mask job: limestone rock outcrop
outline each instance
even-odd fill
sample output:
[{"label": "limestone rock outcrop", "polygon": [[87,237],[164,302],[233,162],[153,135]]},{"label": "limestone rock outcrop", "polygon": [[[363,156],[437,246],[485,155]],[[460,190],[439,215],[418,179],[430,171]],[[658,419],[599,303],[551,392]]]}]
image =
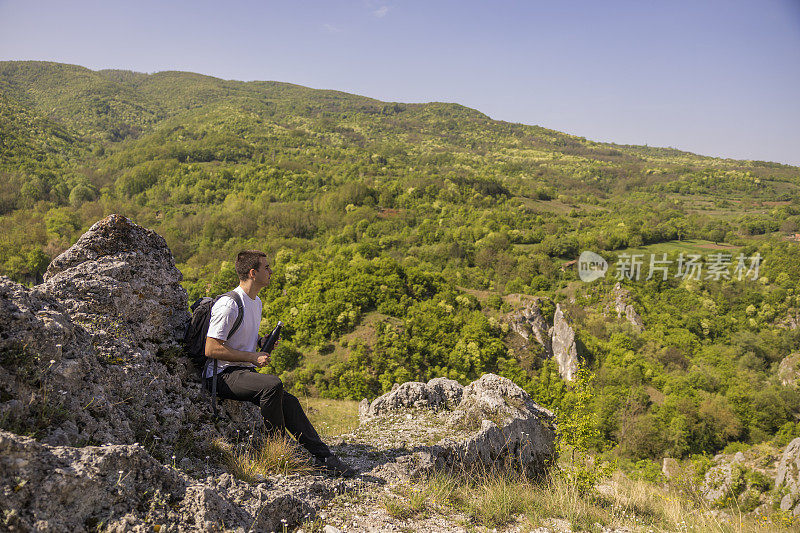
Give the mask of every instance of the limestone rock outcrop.
[{"label": "limestone rock outcrop", "polygon": [[458,382],[445,378],[436,378],[431,380],[427,384],[420,382],[408,382],[401,384],[396,384],[390,392],[377,398],[364,409],[361,419],[379,415],[386,412],[395,411],[402,408],[410,408],[451,409],[458,405],[462,398],[463,388]]},{"label": "limestone rock outcrop", "polygon": [[517,333],[527,341],[532,337],[543,347],[547,356],[551,358],[552,354],[551,338],[549,332],[549,326],[543,315],[540,305],[540,299],[536,298],[520,310],[516,312],[509,317],[510,328]]},{"label": "limestone rock outcrop", "polygon": [[553,326],[549,326],[542,312],[541,307],[542,298],[536,298],[521,309],[508,317],[509,327],[527,341],[533,338],[544,350],[545,357],[554,357],[558,363],[560,374],[564,380],[571,381],[577,371],[578,356],[575,340],[575,332],[571,322],[559,304],[557,304],[553,320]]},{"label": "limestone rock outcrop", "polygon": [[789,491],[783,498],[780,503],[780,508],[785,511],[791,511],[794,516],[800,516],[800,437],[790,442],[785,449],[778,464],[775,481],[775,486],[779,489],[784,488]]},{"label": "limestone rock outcrop", "polygon": [[[767,442],[733,453],[722,453],[715,456],[711,467],[707,470],[699,487],[699,492],[712,507],[721,508],[729,508],[734,507],[744,513],[767,514],[779,504],[779,497],[774,489],[777,461],[780,451]],[[694,476],[694,467],[689,465],[686,472],[688,479],[682,478],[683,482],[690,481]]]},{"label": "limestone rock outcrop", "polygon": [[[770,441],[747,447],[735,453],[722,453],[715,455],[707,469],[700,463],[689,460],[678,461],[672,458],[663,458],[662,473],[669,482],[684,487],[688,487],[700,494],[715,513],[723,513],[732,508],[740,512],[757,516],[771,514],[777,507],[796,516],[800,516],[800,438],[796,438],[783,449],[776,448]],[[698,481],[698,473],[703,474]],[[703,468],[699,473],[698,468]]]},{"label": "limestone rock outcrop", "polygon": [[176,267],[171,253],[164,239],[154,231],[142,228],[121,215],[110,215],[95,224],[71,247],[53,260],[43,277],[45,281],[41,289],[60,301],[73,319],[97,335],[103,336],[112,335],[123,336],[131,345],[147,349],[180,338],[189,318],[186,292],[181,286],[182,274]]},{"label": "limestone rock outcrop", "polygon": [[630,290],[624,289],[618,281],[612,290],[614,308],[617,314],[617,318],[624,318],[633,326],[636,331],[640,332],[644,331],[644,324],[640,316],[631,303],[631,299]]},{"label": "limestone rock outcrop", "polygon": [[784,358],[781,362],[778,369],[778,378],[783,386],[790,387],[797,387],[800,382],[800,353],[792,353]]},{"label": "limestone rock outcrop", "polygon": [[[361,445],[392,456],[391,461],[375,469],[385,475],[406,478],[437,469],[469,469],[475,467],[485,469],[512,464],[535,476],[544,475],[555,456],[555,431],[553,414],[535,403],[528,394],[508,379],[492,374],[487,374],[457,392],[460,386],[455,382],[441,378],[426,383],[405,384],[374,400],[367,409],[368,413],[357,430],[341,438],[352,445]],[[432,396],[431,390],[438,385],[450,392]],[[447,398],[435,404],[431,403],[432,398]],[[450,402],[459,397],[457,405]]]},{"label": "limestone rock outcrop", "polygon": [[264,483],[253,485],[236,480],[229,473],[203,479],[193,479],[171,465],[158,462],[140,444],[76,447],[47,445],[0,430],[0,493],[3,497],[1,522],[5,531],[90,531],[102,524],[105,531],[153,531],[153,525],[169,526],[172,531],[211,531],[223,524],[243,530],[267,531],[282,530],[281,519],[292,525],[302,522],[305,515],[313,511],[310,503],[325,496],[326,490],[320,486],[299,494],[288,484]]},{"label": "limestone rock outcrop", "polygon": [[576,342],[575,341],[575,332],[570,321],[561,308],[560,304],[557,304],[554,316],[554,324],[551,330],[553,356],[557,361],[560,373],[563,379],[567,381],[571,381],[577,372],[577,365],[578,359]]},{"label": "limestone rock outcrop", "polygon": [[718,458],[718,464],[709,469],[704,478],[704,482],[701,488],[701,492],[705,499],[714,504],[721,504],[724,499],[733,495],[735,498],[734,490],[735,474],[738,474],[739,467],[744,461],[744,456],[741,452],[734,455],[732,459],[728,461],[720,461]]},{"label": "limestone rock outcrop", "polygon": [[[554,357],[558,364],[560,374],[565,381],[572,381],[577,371],[578,358],[574,326],[560,304],[556,304],[552,327],[548,324],[542,311],[542,304],[548,299],[537,297],[527,303],[519,310],[509,315],[507,319],[510,329],[519,335],[526,341],[533,339],[543,348],[545,357]],[[644,332],[644,323],[631,302],[632,297],[629,291],[617,283],[612,290],[613,302],[606,307],[606,313],[612,306],[618,318],[623,318],[629,322],[637,332]]]}]

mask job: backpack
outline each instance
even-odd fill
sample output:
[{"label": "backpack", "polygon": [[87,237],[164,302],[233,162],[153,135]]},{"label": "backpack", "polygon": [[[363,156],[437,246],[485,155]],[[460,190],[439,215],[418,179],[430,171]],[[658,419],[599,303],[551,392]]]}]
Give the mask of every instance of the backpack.
[{"label": "backpack", "polygon": [[203,297],[195,301],[191,306],[192,316],[184,336],[184,350],[187,356],[191,359],[198,371],[200,379],[204,383],[204,375],[207,364],[212,363],[214,367],[211,390],[212,402],[214,417],[218,417],[216,397],[217,373],[217,360],[205,357],[205,346],[213,305],[222,297],[229,296],[236,302],[238,313],[237,317],[228,335],[228,339],[234,334],[241,324],[244,314],[244,308],[243,303],[238,293],[234,291],[230,291],[215,298]]}]

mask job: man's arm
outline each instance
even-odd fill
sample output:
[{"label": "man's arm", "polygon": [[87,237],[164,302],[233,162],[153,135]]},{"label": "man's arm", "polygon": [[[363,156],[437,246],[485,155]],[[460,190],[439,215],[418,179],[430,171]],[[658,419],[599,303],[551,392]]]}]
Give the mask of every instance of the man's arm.
[{"label": "man's arm", "polygon": [[254,364],[259,367],[262,367],[269,363],[270,359],[269,354],[261,352],[249,352],[237,350],[226,346],[225,342],[213,337],[207,337],[205,345],[205,356],[229,362],[246,362]]}]

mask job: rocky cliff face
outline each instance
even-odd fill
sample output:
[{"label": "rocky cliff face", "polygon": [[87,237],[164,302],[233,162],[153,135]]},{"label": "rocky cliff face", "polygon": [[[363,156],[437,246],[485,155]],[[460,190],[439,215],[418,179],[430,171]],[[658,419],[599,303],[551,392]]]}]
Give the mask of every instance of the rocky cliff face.
[{"label": "rocky cliff face", "polygon": [[511,315],[509,321],[511,329],[520,335],[527,341],[532,337],[543,347],[547,356],[552,358],[552,353],[551,338],[549,332],[549,326],[542,313],[540,303],[540,299],[537,298],[517,312]]},{"label": "rocky cliff face", "polygon": [[416,473],[457,464],[490,466],[511,461],[533,473],[542,474],[553,454],[552,414],[537,406],[519,387],[499,376],[487,375],[466,388],[442,377],[427,384],[408,383],[363,406],[364,422],[357,432],[332,444],[336,452],[361,469],[362,478],[344,481],[315,474],[271,477],[252,484],[233,478],[212,450],[216,438],[239,444],[259,432],[263,424],[257,407],[239,402],[221,401],[221,421],[212,421],[209,396],[201,387],[197,373],[178,346],[188,317],[186,293],[180,285],[181,276],[162,237],[114,214],[96,223],[76,244],[53,261],[42,284],[30,289],[0,276],[0,530],[17,531],[152,531],[157,524],[165,531],[276,531],[310,518],[342,491],[362,490],[403,479]]},{"label": "rocky cliff face", "polygon": [[578,356],[574,329],[570,320],[561,308],[560,304],[556,304],[556,311],[554,315],[553,325],[549,326],[541,310],[541,299],[537,298],[509,317],[510,328],[521,336],[527,341],[532,337],[543,347],[546,356],[555,358],[559,367],[559,372],[564,380],[571,381],[577,371]]},{"label": "rocky cliff face", "polygon": [[797,387],[800,382],[800,353],[792,353],[784,358],[779,365],[778,373],[778,377],[782,385],[788,387]]},{"label": "rocky cliff face", "polygon": [[563,379],[567,381],[571,381],[577,372],[578,362],[577,347],[575,341],[575,333],[571,323],[561,308],[560,304],[557,304],[554,316],[554,324],[550,331],[552,340],[552,344],[553,356],[558,363],[559,371]]},{"label": "rocky cliff face", "polygon": [[640,316],[631,303],[632,297],[629,291],[621,286],[618,281],[612,290],[613,302],[613,307],[617,314],[617,318],[623,318],[633,326],[634,330],[640,332],[644,331],[644,324]]}]

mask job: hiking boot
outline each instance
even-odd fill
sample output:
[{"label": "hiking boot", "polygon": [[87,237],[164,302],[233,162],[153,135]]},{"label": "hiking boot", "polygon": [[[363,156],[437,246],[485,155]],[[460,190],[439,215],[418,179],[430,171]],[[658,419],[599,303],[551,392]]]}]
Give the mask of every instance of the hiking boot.
[{"label": "hiking boot", "polygon": [[334,476],[351,477],[356,475],[357,471],[342,461],[335,455],[331,455],[326,457],[314,457],[314,464],[317,469],[322,470]]}]

